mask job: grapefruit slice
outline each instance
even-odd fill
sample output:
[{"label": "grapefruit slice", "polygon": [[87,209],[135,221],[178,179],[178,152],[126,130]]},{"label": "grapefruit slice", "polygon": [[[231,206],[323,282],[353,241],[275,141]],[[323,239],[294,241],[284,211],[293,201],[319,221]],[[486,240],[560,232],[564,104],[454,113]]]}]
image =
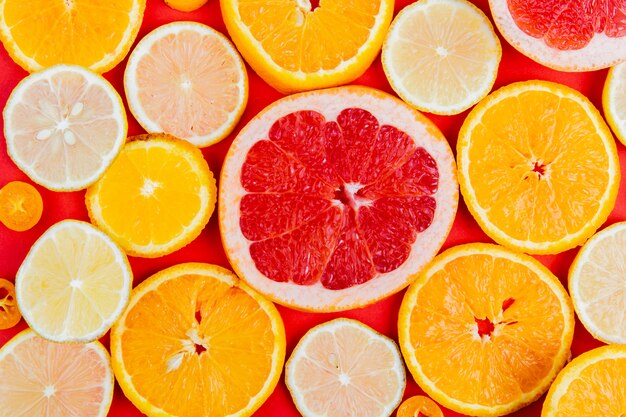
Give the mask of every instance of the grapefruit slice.
[{"label": "grapefruit slice", "polygon": [[453,156],[448,143],[433,123],[398,99],[371,88],[350,86],[293,95],[273,103],[243,128],[228,152],[222,169],[218,213],[223,244],[232,266],[241,277],[257,290],[279,303],[299,309],[313,311],[338,311],[366,305],[404,288],[438,251],[449,233],[458,204],[458,187]]},{"label": "grapefruit slice", "polygon": [[523,54],[545,66],[558,70],[571,72],[595,70],[609,67],[626,60],[626,2],[613,0],[489,0],[493,18],[500,32],[509,43]]},{"label": "grapefruit slice", "polygon": [[83,417],[103,417],[107,415],[112,400],[114,383],[109,354],[100,341],[86,344],[62,344],[50,342],[36,335],[33,330],[28,329],[18,334],[0,349],[0,413],[4,417],[78,416]]}]

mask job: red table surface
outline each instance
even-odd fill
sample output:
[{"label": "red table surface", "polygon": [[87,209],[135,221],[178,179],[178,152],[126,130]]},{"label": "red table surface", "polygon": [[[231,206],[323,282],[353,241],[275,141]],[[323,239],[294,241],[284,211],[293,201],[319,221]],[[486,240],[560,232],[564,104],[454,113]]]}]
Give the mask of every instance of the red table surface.
[{"label": "red table surface", "polygon": [[[44,212],[41,221],[31,230],[19,233],[9,230],[0,223],[0,276],[13,281],[20,265],[32,244],[50,226],[63,219],[70,218],[88,221],[83,192],[55,193],[36,185],[43,198]],[[583,73],[564,73],[548,69],[523,56],[501,38],[503,55],[494,89],[516,81],[540,79],[563,83],[580,91],[601,110],[601,96],[607,70]],[[397,315],[404,291],[366,308],[338,313],[324,314],[305,313],[278,306],[286,328],[288,358],[297,341],[313,326],[337,317],[347,317],[359,320],[397,341]],[[155,259],[129,258],[134,274],[134,286],[154,273],[172,265],[189,261],[212,263],[230,268],[220,241],[217,217],[215,213],[202,234],[188,246],[170,255]],[[174,21],[187,20],[201,22],[227,34],[222,18],[218,0],[211,0],[199,10],[190,13],[178,12],[166,6],[162,0],[148,0],[144,18],[138,39],[161,25]],[[223,159],[233,139],[241,128],[262,109],[283,96],[263,82],[251,68],[247,67],[250,83],[249,102],[241,121],[231,136],[219,143],[202,151],[213,173],[219,173]],[[471,216],[461,199],[452,231],[443,248],[471,242],[491,242]],[[265,404],[255,413],[254,417],[295,417],[300,415],[293,404],[282,376],[280,382]],[[27,73],[12,61],[4,49],[0,46],[0,103],[3,108],[11,91]],[[559,255],[536,257],[544,264],[566,285],[568,269],[578,249],[573,249]],[[468,113],[455,116],[426,115],[438,125],[454,150],[459,129]],[[15,166],[6,154],[6,144],[3,139],[0,143],[0,187],[13,180],[32,181]],[[363,76],[353,83],[371,86],[393,94],[378,58]],[[117,384],[109,416],[122,417],[133,417],[142,415],[125,397]],[[591,337],[577,319],[572,350],[573,357],[603,344]],[[623,182],[619,192],[617,205],[604,226],[626,219],[626,186]],[[123,97],[123,73],[127,61],[123,62],[104,75]],[[511,415],[519,417],[539,417],[543,398]],[[12,336],[27,327],[23,319],[15,328],[0,331],[0,346],[4,345]],[[407,371],[406,397],[423,393]],[[129,135],[145,133],[127,109],[129,121]],[[626,174],[626,148],[618,143],[622,172]],[[491,18],[487,0],[472,1]],[[410,4],[411,0],[396,0],[395,13]],[[445,417],[460,416],[460,414],[444,409]],[[108,333],[101,341],[108,347]]]}]

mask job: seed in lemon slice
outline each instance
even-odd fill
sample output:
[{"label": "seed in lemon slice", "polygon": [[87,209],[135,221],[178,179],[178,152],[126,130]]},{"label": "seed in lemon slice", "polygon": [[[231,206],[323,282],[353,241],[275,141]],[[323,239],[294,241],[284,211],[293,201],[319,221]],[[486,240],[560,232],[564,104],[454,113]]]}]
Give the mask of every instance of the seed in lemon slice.
[{"label": "seed in lemon slice", "polygon": [[34,244],[17,272],[15,287],[18,305],[26,322],[41,336],[49,340],[59,342],[86,342],[95,340],[104,335],[121,314],[127,303],[132,284],[132,272],[125,254],[107,235],[88,223],[72,220],[64,220],[50,227]]},{"label": "seed in lemon slice", "polygon": [[608,73],[603,92],[603,107],[606,118],[613,131],[622,144],[626,145],[626,62],[611,68]]},{"label": "seed in lemon slice", "polygon": [[101,180],[86,191],[86,205],[92,222],[113,237],[129,255],[144,257],[159,257],[182,248],[198,236],[207,223],[214,209],[217,191],[214,178],[200,150],[185,141],[163,134],[152,134],[129,138],[129,143],[125,146],[120,155]]},{"label": "seed in lemon slice", "polygon": [[549,391],[543,405],[541,417],[604,416],[624,416],[626,412],[626,392],[624,388],[626,384],[626,345],[611,345],[597,348],[584,353],[573,360],[561,371]]},{"label": "seed in lemon slice", "polygon": [[106,72],[118,64],[127,54],[140,28],[146,4],[146,0],[114,0],[103,2],[91,0],[36,0],[25,2],[21,0],[0,0],[0,39],[14,61],[31,73],[56,64],[64,63],[79,65],[100,73]]},{"label": "seed in lemon slice", "polygon": [[286,383],[296,406],[304,417],[343,417],[347,414],[362,417],[388,417],[401,401],[405,386],[405,370],[399,350],[394,341],[355,320],[339,318],[312,328],[304,335],[295,348],[285,367],[285,375]]},{"label": "seed in lemon slice", "polygon": [[537,254],[552,254],[561,252],[581,244],[602,225],[615,205],[620,181],[620,168],[615,142],[608,127],[598,111],[586,97],[569,87],[547,81],[527,81],[508,85],[489,95],[470,112],[460,131],[457,146],[457,153],[461,190],[468,208],[483,230],[498,243],[525,252]]},{"label": "seed in lemon slice", "polygon": [[438,256],[409,288],[402,302],[398,320],[399,340],[403,355],[409,369],[418,384],[429,396],[445,407],[465,415],[482,416],[501,416],[519,409],[536,400],[546,391],[568,358],[574,330],[574,314],[569,297],[557,278],[546,268],[533,258],[495,245],[485,244],[468,244],[449,249]]},{"label": "seed in lemon slice", "polygon": [[393,0],[321,0],[314,9],[310,0],[278,0],[269,2],[254,0],[220,0],[224,21],[229,33],[238,49],[251,67],[271,86],[284,93],[317,89],[349,83],[362,75],[376,58],[392,18],[394,6]]},{"label": "seed in lemon slice", "polygon": [[31,74],[19,83],[10,95],[3,113],[5,125],[4,129],[8,154],[16,165],[35,182],[53,191],[71,191],[85,188],[97,180],[111,164],[123,145],[127,132],[127,122],[124,107],[120,97],[111,84],[100,76],[79,66],[57,65],[42,71]]},{"label": "seed in lemon slice", "polygon": [[195,263],[175,265],[158,273],[139,284],[133,291],[128,308],[111,331],[111,350],[115,374],[124,393],[138,409],[148,416],[251,416],[271,394],[279,380],[285,356],[285,334],[282,319],[274,306],[238,279],[233,273],[215,265]]},{"label": "seed in lemon slice", "polygon": [[66,343],[62,344],[48,341],[40,337],[30,328],[16,335],[0,349],[0,409],[3,417],[79,416],[84,417],[106,417],[113,398],[114,379],[109,355],[105,347],[98,341],[85,344]]},{"label": "seed in lemon slice", "polygon": [[397,413],[397,417],[444,417],[443,413],[437,404],[429,398],[424,396],[414,396],[405,400],[398,409]]},{"label": "seed in lemon slice", "polygon": [[596,338],[607,343],[613,343],[626,344],[626,222],[621,222],[604,229],[594,236],[582,247],[570,268],[568,283],[570,292],[578,318],[589,332]]},{"label": "seed in lemon slice", "polygon": [[476,6],[465,0],[421,0],[406,7],[395,17],[384,42],[382,56],[383,69],[392,87],[401,98],[418,109],[432,113],[448,115],[457,114],[471,107],[487,95],[495,82],[502,53],[500,43],[489,20]]},{"label": "seed in lemon slice", "polygon": [[206,147],[223,139],[234,129],[246,106],[248,95],[248,81],[245,66],[236,49],[224,35],[205,25],[193,22],[174,22],[160,27],[149,33],[139,42],[131,54],[124,74],[124,86],[130,109],[137,120],[148,132],[164,132],[186,140],[199,147]]}]

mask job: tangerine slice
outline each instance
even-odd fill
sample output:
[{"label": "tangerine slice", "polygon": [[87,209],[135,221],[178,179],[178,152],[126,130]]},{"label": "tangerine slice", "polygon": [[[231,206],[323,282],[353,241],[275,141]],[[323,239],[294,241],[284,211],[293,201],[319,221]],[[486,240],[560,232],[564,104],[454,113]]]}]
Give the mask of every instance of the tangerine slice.
[{"label": "tangerine slice", "polygon": [[398,409],[397,413],[397,417],[444,417],[443,413],[437,404],[429,398],[424,396],[414,396],[405,400]]},{"label": "tangerine slice", "polygon": [[6,279],[0,278],[0,330],[11,328],[18,324],[21,319],[21,314],[18,308],[17,304],[14,284]]},{"label": "tangerine slice", "polygon": [[35,187],[27,183],[19,181],[12,181],[0,189],[0,221],[8,228],[14,231],[25,231],[30,229],[36,225],[41,218],[43,211],[43,202],[41,196]]}]

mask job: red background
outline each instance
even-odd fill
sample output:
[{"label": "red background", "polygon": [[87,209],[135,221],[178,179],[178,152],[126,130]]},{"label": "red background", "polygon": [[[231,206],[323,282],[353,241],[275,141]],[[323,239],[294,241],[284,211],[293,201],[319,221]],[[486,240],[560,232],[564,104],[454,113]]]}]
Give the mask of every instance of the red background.
[{"label": "red background", "polygon": [[[54,193],[36,185],[44,200],[44,213],[40,222],[31,230],[19,233],[11,231],[0,224],[0,276],[13,281],[20,265],[34,241],[50,226],[63,219],[70,218],[88,221],[83,192],[65,193]],[[501,38],[503,57],[494,89],[516,81],[532,79],[550,80],[569,85],[586,95],[600,109],[602,89],[607,74],[607,70],[585,73],[564,73],[548,69],[521,55]],[[397,315],[404,291],[367,308],[332,314],[318,314],[304,313],[278,306],[286,327],[288,357],[295,345],[308,329],[317,324],[340,316],[354,318],[397,340]],[[229,267],[220,242],[217,218],[215,213],[200,237],[186,247],[173,254],[157,259],[130,258],[135,277],[135,285],[157,271],[178,263],[192,261],[212,263]],[[192,20],[206,24],[226,34],[218,0],[211,0],[199,10],[190,13],[178,12],[166,6],[162,0],[148,0],[145,15],[138,39],[159,26],[176,20]],[[223,157],[239,129],[266,106],[282,96],[266,84],[248,67],[250,83],[249,103],[241,121],[231,136],[220,143],[202,151],[214,174],[220,172]],[[491,241],[480,229],[461,200],[458,213],[451,233],[443,248],[465,243]],[[272,395],[254,417],[270,416],[293,417],[299,416],[281,377],[281,381]],[[0,45],[0,106],[3,107],[14,86],[28,74],[11,60]],[[31,181],[7,157],[5,140],[0,142],[0,187],[13,180]],[[578,250],[574,249],[555,256],[537,257],[558,276],[566,286],[567,270]],[[458,132],[467,112],[452,117],[427,115],[440,127],[454,151]],[[363,76],[353,83],[367,85],[392,93],[378,58]],[[109,416],[132,417],[142,415],[125,397],[117,385]],[[591,337],[577,320],[572,351],[574,357],[589,349],[603,345]],[[622,184],[618,197],[618,203],[605,225],[626,220],[626,186]],[[123,97],[123,74],[126,60],[105,75]],[[512,416],[539,417],[543,398]],[[13,329],[0,331],[0,346],[4,345],[12,336],[27,326],[23,320]],[[405,397],[423,393],[408,373]],[[144,133],[127,109],[129,120],[129,135]],[[626,174],[626,148],[618,143],[622,172]],[[487,0],[472,1],[491,18]],[[395,13],[412,2],[408,0],[396,0]],[[459,416],[459,414],[443,409],[446,417]],[[102,340],[108,347],[108,333]]]}]

